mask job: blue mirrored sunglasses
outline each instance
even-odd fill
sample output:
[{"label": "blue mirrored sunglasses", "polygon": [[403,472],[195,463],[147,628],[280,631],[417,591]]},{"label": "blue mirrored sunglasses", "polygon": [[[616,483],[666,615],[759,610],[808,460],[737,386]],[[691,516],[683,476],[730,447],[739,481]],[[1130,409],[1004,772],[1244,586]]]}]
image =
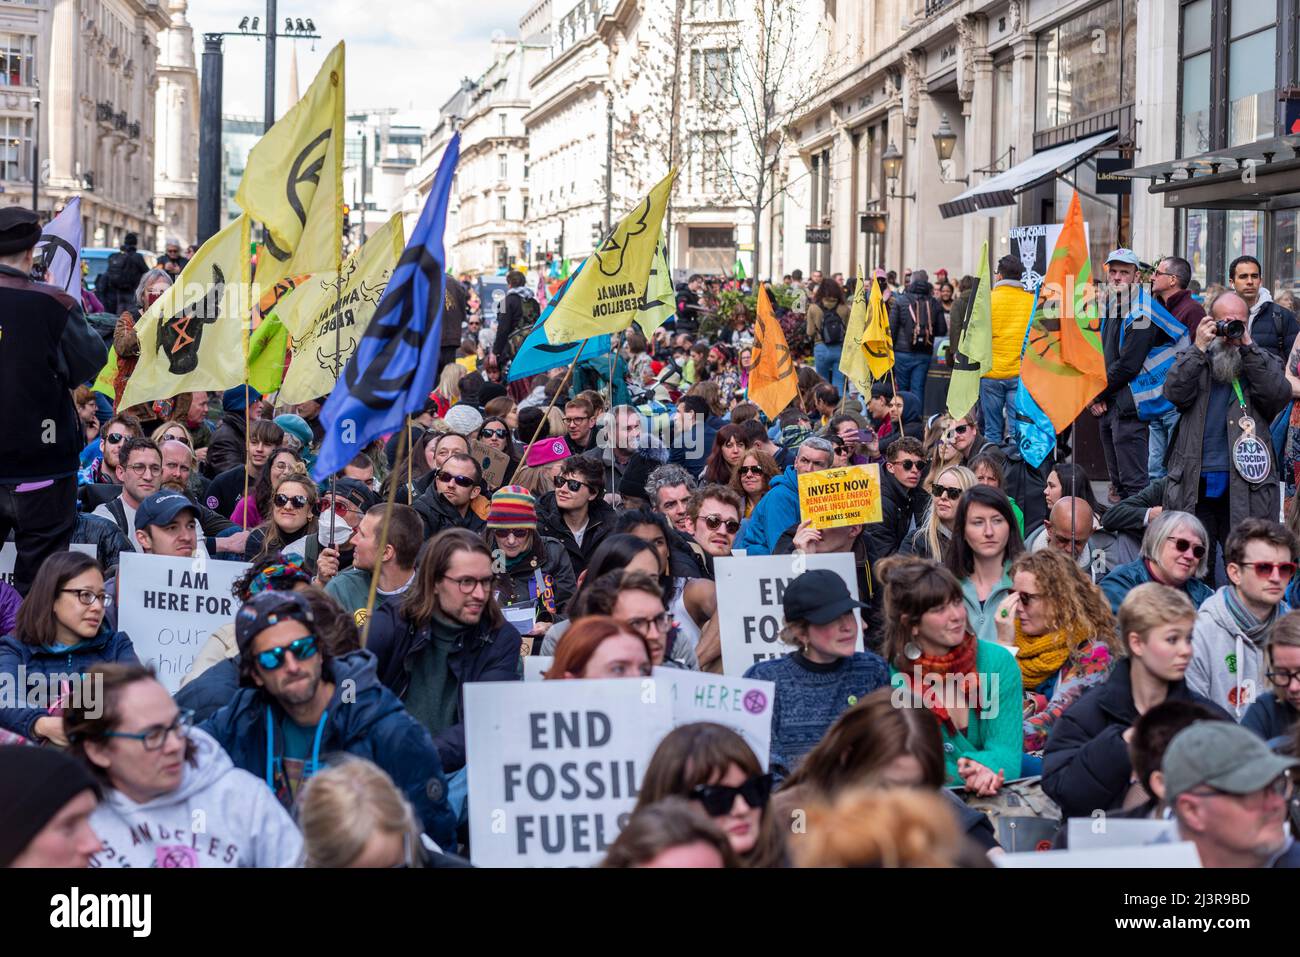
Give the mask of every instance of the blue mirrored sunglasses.
[{"label": "blue mirrored sunglasses", "polygon": [[286,652],[291,652],[298,661],[308,660],[318,652],[318,642],[316,636],[308,635],[297,639],[286,646],[277,646],[261,652],[257,655],[257,662],[262,669],[269,671],[276,670],[284,663]]}]

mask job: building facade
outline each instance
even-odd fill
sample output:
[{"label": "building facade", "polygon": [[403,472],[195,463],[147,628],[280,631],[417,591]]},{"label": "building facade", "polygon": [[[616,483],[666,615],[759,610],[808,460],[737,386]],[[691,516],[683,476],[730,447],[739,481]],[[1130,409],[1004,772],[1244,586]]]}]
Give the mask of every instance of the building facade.
[{"label": "building facade", "polygon": [[157,133],[154,186],[155,212],[162,223],[162,245],[171,240],[177,240],[183,248],[196,240],[197,232],[198,141],[199,135],[199,77],[195,62],[193,32],[187,18],[188,0],[168,0],[169,26],[159,36],[158,85],[155,126]]},{"label": "building facade", "polygon": [[221,137],[222,165],[222,193],[224,209],[221,221],[222,228],[238,218],[242,211],[235,199],[251,150],[262,136],[265,129],[264,119],[244,116],[223,115]]},{"label": "building facade", "polygon": [[383,109],[349,113],[346,118],[344,166],[344,199],[349,208],[349,229],[345,247],[356,245],[375,234],[394,213],[403,210],[403,195],[408,174],[419,165],[426,137],[421,125],[403,122],[398,110]]}]

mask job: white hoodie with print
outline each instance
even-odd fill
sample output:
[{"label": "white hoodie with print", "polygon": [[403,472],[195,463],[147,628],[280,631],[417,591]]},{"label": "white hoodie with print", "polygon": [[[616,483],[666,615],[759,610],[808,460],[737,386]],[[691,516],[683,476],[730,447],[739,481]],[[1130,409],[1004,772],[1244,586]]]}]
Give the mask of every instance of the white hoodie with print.
[{"label": "white hoodie with print", "polygon": [[186,764],[178,790],[139,805],[119,791],[110,788],[89,821],[104,847],[91,861],[91,867],[295,867],[301,862],[302,838],[298,828],[267,785],[248,772],[235,768],[229,756],[209,734],[193,728],[188,735],[195,745],[197,765]]}]

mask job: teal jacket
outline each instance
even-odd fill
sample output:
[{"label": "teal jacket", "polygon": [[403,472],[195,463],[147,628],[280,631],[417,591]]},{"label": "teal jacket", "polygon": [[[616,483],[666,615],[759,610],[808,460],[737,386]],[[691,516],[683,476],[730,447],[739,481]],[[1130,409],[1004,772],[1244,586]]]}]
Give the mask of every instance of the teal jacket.
[{"label": "teal jacket", "polygon": [[[1110,603],[1113,611],[1118,614],[1120,604],[1131,590],[1141,584],[1153,581],[1145,559],[1141,557],[1134,561],[1120,566],[1109,573],[1100,583],[1100,587]],[[1199,609],[1203,602],[1215,593],[1213,589],[1197,578],[1192,578],[1182,587],[1195,607]]]},{"label": "teal jacket", "polygon": [[[950,733],[946,727],[941,727],[947,785],[962,785],[962,779],[957,770],[957,759],[964,757],[979,762],[995,772],[1002,770],[1007,781],[1019,777],[1023,752],[1021,672],[1014,655],[1002,646],[990,641],[979,640],[976,652],[976,668],[981,680],[981,709],[972,711],[965,732]],[[907,702],[907,685],[904,675],[891,665],[890,673],[896,701]]]},{"label": "teal jacket", "polygon": [[981,603],[978,598],[975,584],[970,577],[963,578],[961,582],[964,602],[967,610],[969,629],[982,641],[997,643],[997,634],[995,616],[999,605],[1012,590],[1012,584],[1008,571],[1004,568],[1004,574],[1001,580],[997,583],[985,602]]}]

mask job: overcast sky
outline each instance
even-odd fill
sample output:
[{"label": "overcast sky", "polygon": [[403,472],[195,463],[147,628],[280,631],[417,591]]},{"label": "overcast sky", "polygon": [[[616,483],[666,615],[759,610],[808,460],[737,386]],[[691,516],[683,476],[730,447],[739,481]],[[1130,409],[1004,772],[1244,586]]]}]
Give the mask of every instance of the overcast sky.
[{"label": "overcast sky", "polygon": [[[282,31],[284,17],[312,18],[322,39],[277,42],[277,115],[284,113],[291,47],[296,47],[300,93],[310,84],[325,54],[341,39],[347,42],[347,109],[351,111],[388,107],[419,113],[421,122],[431,126],[440,104],[452,94],[463,76],[477,76],[487,67],[494,31],[517,37],[518,23],[530,0],[420,0],[396,4],[378,0],[279,0],[276,13]],[[264,111],[265,40],[227,36],[225,43],[223,113],[261,118]],[[266,5],[255,0],[190,0],[188,16],[195,33],[196,61],[200,71],[204,32],[234,31],[243,17],[262,16],[265,31]]]}]

